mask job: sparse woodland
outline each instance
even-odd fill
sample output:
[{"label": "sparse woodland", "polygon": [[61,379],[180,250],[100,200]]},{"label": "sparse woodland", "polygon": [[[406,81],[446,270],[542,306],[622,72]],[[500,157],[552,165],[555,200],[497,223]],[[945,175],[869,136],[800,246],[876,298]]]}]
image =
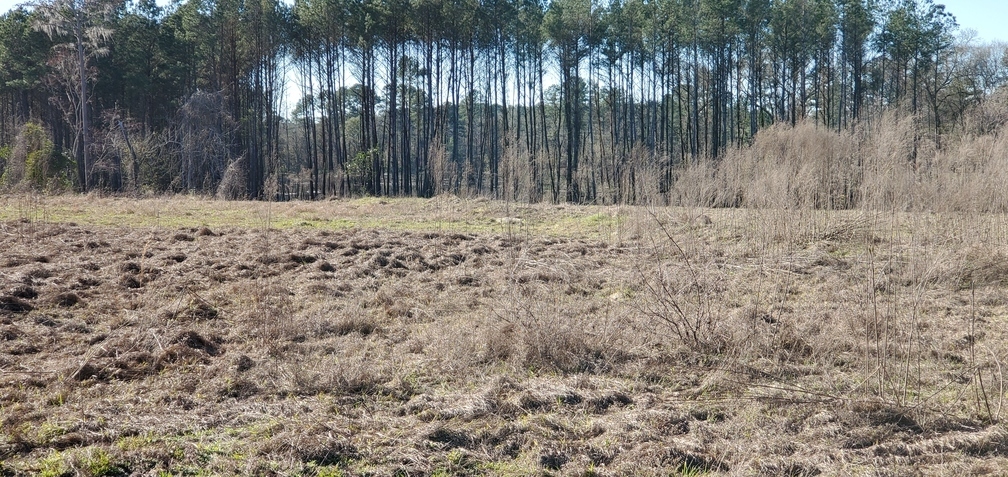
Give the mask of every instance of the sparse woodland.
[{"label": "sparse woodland", "polygon": [[[1006,46],[979,43],[958,29],[953,13],[929,0],[679,0],[602,2],[313,0],[296,2],[227,0],[178,2],[162,9],[152,2],[46,0],[7,13],[0,22],[0,139],[4,188],[215,193],[227,198],[312,199],[366,195],[428,197],[441,193],[531,202],[640,203],[728,206],[777,205],[829,208],[887,205],[928,209],[933,195],[966,182],[989,180],[1001,168],[1004,147]],[[1004,209],[1000,201],[982,207]]]}]

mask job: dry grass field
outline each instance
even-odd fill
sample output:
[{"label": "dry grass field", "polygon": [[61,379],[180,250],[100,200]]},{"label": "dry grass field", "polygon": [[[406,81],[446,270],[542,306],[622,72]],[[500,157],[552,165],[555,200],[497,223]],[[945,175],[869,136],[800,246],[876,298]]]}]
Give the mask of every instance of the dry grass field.
[{"label": "dry grass field", "polygon": [[812,475],[1002,475],[1008,471],[1004,370],[1008,363],[1008,216],[990,214],[521,205],[449,197],[302,203],[221,202],[192,198],[144,199],[0,195],[0,475]]}]

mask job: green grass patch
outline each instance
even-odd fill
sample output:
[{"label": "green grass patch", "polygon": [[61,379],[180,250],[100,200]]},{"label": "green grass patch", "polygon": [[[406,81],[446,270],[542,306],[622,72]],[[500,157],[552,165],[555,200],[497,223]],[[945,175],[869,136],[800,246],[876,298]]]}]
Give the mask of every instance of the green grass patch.
[{"label": "green grass patch", "polygon": [[0,222],[13,222],[29,228],[34,223],[72,223],[97,226],[170,229],[208,227],[213,230],[230,228],[287,230],[291,229],[336,231],[350,229],[380,229],[401,231],[494,234],[519,234],[602,238],[611,237],[625,222],[626,216],[598,207],[523,207],[518,217],[504,202],[482,201],[472,204],[461,199],[363,198],[336,201],[271,203],[250,201],[224,201],[188,196],[142,199],[82,196],[11,196],[0,196]]}]

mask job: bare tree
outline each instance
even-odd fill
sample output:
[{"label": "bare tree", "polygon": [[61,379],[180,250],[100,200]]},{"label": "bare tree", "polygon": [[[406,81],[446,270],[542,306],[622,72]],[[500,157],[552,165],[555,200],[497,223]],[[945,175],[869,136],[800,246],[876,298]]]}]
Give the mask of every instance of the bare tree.
[{"label": "bare tree", "polygon": [[183,189],[191,191],[210,192],[216,190],[233,160],[231,150],[234,145],[234,135],[238,125],[227,112],[226,99],[223,94],[201,91],[197,91],[188,98],[179,111],[174,130],[175,141],[180,145],[181,159],[180,184]]},{"label": "bare tree", "polygon": [[[108,50],[105,46],[112,36],[112,29],[107,26],[115,5],[105,0],[41,0],[32,5],[39,14],[34,27],[48,35],[55,43],[53,51],[58,56],[76,55],[76,82],[79,86],[79,94],[76,98],[79,123],[80,155],[83,159],[83,164],[78,166],[78,173],[83,189],[87,190],[92,186],[90,178],[93,161],[89,150],[91,141],[89,129],[89,73],[90,63],[93,58],[107,54]],[[68,97],[74,97],[69,89],[66,93]],[[62,69],[66,74],[70,74],[69,69]]]}]

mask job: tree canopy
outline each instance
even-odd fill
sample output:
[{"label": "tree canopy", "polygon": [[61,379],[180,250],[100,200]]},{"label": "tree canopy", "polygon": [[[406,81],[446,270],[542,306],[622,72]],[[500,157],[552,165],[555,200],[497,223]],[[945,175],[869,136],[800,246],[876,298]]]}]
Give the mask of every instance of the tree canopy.
[{"label": "tree canopy", "polygon": [[1005,45],[975,45],[960,35],[953,13],[931,0],[320,0],[178,0],[163,9],[151,0],[41,0],[0,16],[0,145],[12,145],[26,123],[39,123],[67,164],[66,181],[77,189],[182,191],[254,198],[322,198],[355,194],[428,196],[443,192],[536,201],[606,202],[639,201],[637,184],[646,178],[667,191],[683,166],[701,160],[716,160],[732,149],[750,144],[760,131],[776,123],[813,123],[827,130],[852,131],[895,111],[917,118],[920,135],[938,145],[962,123],[961,115],[1004,85],[1008,63]]}]

